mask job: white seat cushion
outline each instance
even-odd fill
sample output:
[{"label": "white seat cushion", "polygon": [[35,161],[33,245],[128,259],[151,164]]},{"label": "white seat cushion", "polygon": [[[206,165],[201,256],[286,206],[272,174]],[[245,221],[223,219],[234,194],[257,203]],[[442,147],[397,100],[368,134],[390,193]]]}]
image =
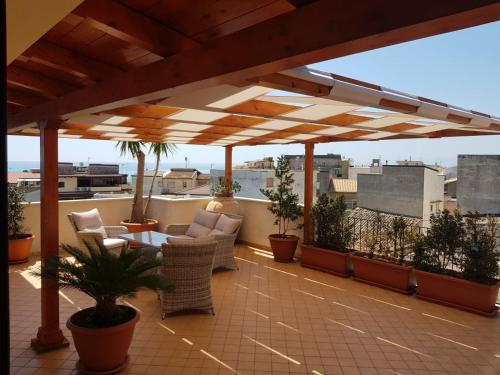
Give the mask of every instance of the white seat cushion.
[{"label": "white seat cushion", "polygon": [[241,220],[230,218],[229,216],[222,214],[218,220],[215,226],[215,229],[221,231],[225,234],[234,234],[237,230],[241,224]]},{"label": "white seat cushion", "polygon": [[86,212],[73,212],[71,213],[76,226],[79,231],[90,230],[90,231],[95,230],[99,231],[103,236],[103,238],[107,238],[107,234],[106,234],[102,220],[99,214],[99,212],[96,208]]},{"label": "white seat cushion", "polygon": [[173,245],[195,245],[206,244],[210,243],[214,241],[213,237],[209,236],[207,236],[196,238],[188,238],[177,236],[173,237],[169,237],[167,240],[167,243]]},{"label": "white seat cushion", "polygon": [[127,246],[127,241],[123,239],[113,238],[107,238],[103,240],[103,242],[104,246],[108,249],[120,249],[124,246]]},{"label": "white seat cushion", "polygon": [[218,229],[212,229],[214,230],[210,231],[209,235],[212,236],[220,235],[224,235],[227,234],[222,231]]}]

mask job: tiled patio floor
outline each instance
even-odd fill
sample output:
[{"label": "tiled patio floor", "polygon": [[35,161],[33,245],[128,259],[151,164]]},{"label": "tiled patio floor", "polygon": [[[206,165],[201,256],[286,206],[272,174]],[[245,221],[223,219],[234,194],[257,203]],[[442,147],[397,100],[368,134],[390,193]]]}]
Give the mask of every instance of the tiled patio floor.
[{"label": "tiled patio floor", "polygon": [[[268,373],[283,374],[295,373],[324,374],[500,374],[500,318],[486,318],[444,307],[330,275],[300,267],[298,263],[288,264],[274,263],[267,253],[247,246],[238,246],[237,253],[240,270],[220,272],[213,275],[213,284],[216,315],[182,315],[161,320],[157,298],[153,292],[146,291],[128,302],[142,312],[130,351],[131,364],[125,373],[136,374],[264,374]],[[35,281],[25,279],[27,265],[11,267],[12,374],[75,374],[76,353],[72,344],[68,349],[37,356],[29,347],[29,341],[36,332],[40,317],[39,291]],[[88,307],[91,302],[88,297],[73,291],[67,291],[60,297],[62,322],[80,307]],[[65,335],[70,339],[70,333],[64,328]]]}]

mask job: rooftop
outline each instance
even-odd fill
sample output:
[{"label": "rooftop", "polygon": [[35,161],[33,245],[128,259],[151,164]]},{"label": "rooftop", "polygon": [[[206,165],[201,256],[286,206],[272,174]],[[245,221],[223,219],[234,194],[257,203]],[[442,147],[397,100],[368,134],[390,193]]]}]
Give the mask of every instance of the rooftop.
[{"label": "rooftop", "polygon": [[345,179],[333,178],[332,176],[330,183],[330,190],[331,192],[340,193],[357,193],[357,180],[353,179]]}]

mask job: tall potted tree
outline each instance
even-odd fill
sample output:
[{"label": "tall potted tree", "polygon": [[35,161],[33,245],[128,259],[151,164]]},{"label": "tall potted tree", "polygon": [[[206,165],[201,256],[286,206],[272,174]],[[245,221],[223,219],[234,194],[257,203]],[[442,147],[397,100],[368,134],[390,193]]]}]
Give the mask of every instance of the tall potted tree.
[{"label": "tall potted tree", "polygon": [[329,198],[326,194],[322,194],[317,200],[312,209],[312,214],[315,233],[313,244],[301,244],[302,255],[301,264],[305,267],[316,269],[339,276],[346,277],[350,276],[352,267],[351,266],[350,257],[351,247],[354,240],[354,224],[349,219],[347,213],[347,208],[343,197],[339,197],[335,199]]},{"label": "tall potted tree", "polygon": [[278,184],[276,189],[260,189],[261,193],[267,197],[272,203],[267,209],[275,215],[274,225],[278,225],[278,233],[269,235],[269,239],[273,253],[275,261],[282,262],[292,262],[299,238],[294,235],[290,235],[287,233],[290,228],[290,224],[303,215],[302,207],[299,204],[299,198],[298,194],[294,193],[292,187],[294,180],[288,160],[282,155],[277,159],[277,163],[274,168],[275,176],[278,180]]},{"label": "tall potted tree", "polygon": [[497,227],[496,218],[490,217],[482,217],[479,213],[469,214],[464,223],[462,218],[458,212],[451,214],[445,209],[441,214],[431,216],[431,226],[427,234],[418,239],[415,243],[413,264],[416,269],[415,273],[418,287],[417,297],[430,301],[489,316],[495,316],[498,310],[496,303],[499,287],[499,275],[500,250],[497,246]]},{"label": "tall potted tree", "polygon": [[115,254],[101,245],[98,249],[88,246],[88,252],[84,252],[75,247],[63,245],[64,250],[76,260],[76,262],[65,257],[51,257],[46,260],[45,267],[31,272],[36,276],[54,280],[60,289],[75,289],[83,292],[95,300],[95,306],[78,311],[68,319],[67,326],[72,334],[75,346],[80,358],[78,368],[82,373],[107,374],[118,372],[126,366],[128,361],[127,353],[131,342],[135,326],[139,318],[139,312],[129,306],[118,304],[119,299],[125,297],[134,297],[140,288],[170,291],[174,288],[165,278],[149,271],[161,265],[161,261],[143,256],[140,251],[133,251],[123,248],[120,254]]},{"label": "tall potted tree", "polygon": [[22,224],[24,218],[23,214],[25,198],[25,191],[21,188],[12,186],[8,186],[8,193],[8,242],[9,264],[15,264],[27,262],[31,253],[31,250],[34,237],[32,234],[24,232]]},{"label": "tall potted tree", "polygon": [[158,172],[161,159],[162,156],[168,157],[169,154],[173,154],[177,149],[176,145],[172,144],[160,143],[150,143],[149,153],[155,156],[155,168],[151,183],[146,204],[144,211],[144,215],[146,215],[148,211],[151,199],[153,193],[154,185]]}]

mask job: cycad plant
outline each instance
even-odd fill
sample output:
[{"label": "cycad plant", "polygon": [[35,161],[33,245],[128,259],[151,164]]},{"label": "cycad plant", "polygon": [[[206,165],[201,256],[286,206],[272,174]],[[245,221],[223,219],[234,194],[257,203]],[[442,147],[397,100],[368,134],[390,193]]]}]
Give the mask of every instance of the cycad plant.
[{"label": "cycad plant", "polygon": [[148,211],[149,205],[150,203],[156,177],[159,167],[162,154],[167,158],[169,154],[173,154],[177,148],[175,144],[158,143],[150,143],[149,154],[155,155],[155,170],[152,179],[144,212],[144,216]]},{"label": "cycad plant", "polygon": [[161,265],[161,261],[143,256],[141,252],[123,247],[120,254],[115,254],[102,245],[95,249],[91,246],[87,246],[88,253],[70,245],[62,245],[63,249],[75,260],[57,256],[47,258],[44,267],[31,273],[35,276],[53,280],[60,289],[77,289],[93,298],[96,302],[95,310],[87,317],[86,322],[79,322],[84,326],[90,328],[107,327],[123,323],[130,319],[129,311],[116,303],[120,297],[134,297],[140,288],[170,291],[175,287],[162,276],[146,272]]}]

